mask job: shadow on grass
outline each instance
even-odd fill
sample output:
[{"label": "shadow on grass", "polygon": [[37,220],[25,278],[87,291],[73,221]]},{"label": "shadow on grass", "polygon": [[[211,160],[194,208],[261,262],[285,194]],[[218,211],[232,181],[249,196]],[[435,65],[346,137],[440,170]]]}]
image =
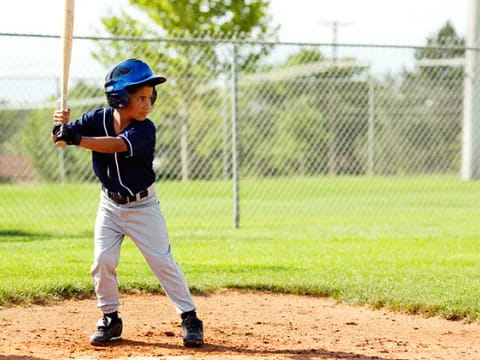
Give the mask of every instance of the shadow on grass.
[{"label": "shadow on grass", "polygon": [[0,230],[0,242],[30,241],[47,240],[52,238],[51,234],[47,233],[28,232],[23,230],[15,229],[10,229],[8,230]]},{"label": "shadow on grass", "polygon": [[48,240],[57,239],[66,239],[85,238],[89,238],[93,236],[91,232],[81,232],[74,234],[68,234],[45,232],[30,232],[18,229],[9,229],[7,230],[0,230],[0,242],[27,242]]}]

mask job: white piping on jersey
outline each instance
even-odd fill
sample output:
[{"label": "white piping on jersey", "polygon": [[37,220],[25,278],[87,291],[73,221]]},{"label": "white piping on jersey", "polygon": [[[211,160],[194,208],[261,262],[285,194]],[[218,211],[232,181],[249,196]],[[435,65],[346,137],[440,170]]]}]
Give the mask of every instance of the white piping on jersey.
[{"label": "white piping on jersey", "polygon": [[103,122],[104,130],[107,137],[108,135],[108,133],[106,125],[106,113],[107,109],[105,107],[103,110]]},{"label": "white piping on jersey", "polygon": [[126,157],[132,157],[133,155],[133,148],[131,143],[128,138],[123,135],[119,135],[119,137],[120,137],[126,141],[128,142],[130,150],[130,154]]},{"label": "white piping on jersey", "polygon": [[[131,194],[129,195],[134,195],[130,188],[123,184],[121,177],[120,170],[118,162],[117,154],[115,151],[114,156],[115,162],[118,176],[120,185],[126,189]],[[104,107],[103,118],[103,124],[106,136],[109,136],[106,125],[106,113],[107,109],[105,108]]]},{"label": "white piping on jersey", "polygon": [[114,153],[115,161],[117,169],[117,171],[119,178],[120,185],[126,189],[127,189],[130,194],[130,195],[134,195],[134,194],[131,189],[124,185],[121,178],[119,166],[118,162],[117,153]]}]

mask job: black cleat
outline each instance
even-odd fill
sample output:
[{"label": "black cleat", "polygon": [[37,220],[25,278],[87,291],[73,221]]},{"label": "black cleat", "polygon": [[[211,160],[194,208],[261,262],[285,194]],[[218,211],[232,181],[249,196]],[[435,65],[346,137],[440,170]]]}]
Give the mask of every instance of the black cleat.
[{"label": "black cleat", "polygon": [[90,343],[93,345],[106,345],[109,341],[120,340],[123,327],[122,320],[119,318],[114,320],[107,316],[105,316],[97,321],[97,329],[90,337]]},{"label": "black cleat", "polygon": [[195,316],[193,314],[182,319],[183,341],[185,347],[200,347],[204,344],[203,337],[203,325],[202,321]]}]

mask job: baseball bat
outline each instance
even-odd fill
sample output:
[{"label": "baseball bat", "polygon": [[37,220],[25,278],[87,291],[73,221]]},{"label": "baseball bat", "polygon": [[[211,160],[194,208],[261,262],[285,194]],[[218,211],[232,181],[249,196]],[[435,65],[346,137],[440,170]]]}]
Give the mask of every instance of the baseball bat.
[{"label": "baseball bat", "polygon": [[[60,100],[60,110],[67,110],[67,103],[68,83],[70,68],[73,37],[74,11],[74,0],[65,0],[64,5],[64,15],[63,30],[61,35],[62,53],[61,89]],[[65,141],[61,140],[56,142],[57,146],[64,147],[67,145]]]}]

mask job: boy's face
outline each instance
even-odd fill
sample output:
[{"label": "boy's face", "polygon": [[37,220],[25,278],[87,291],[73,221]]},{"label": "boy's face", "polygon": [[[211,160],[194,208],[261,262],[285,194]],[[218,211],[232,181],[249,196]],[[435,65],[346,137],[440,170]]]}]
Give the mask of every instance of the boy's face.
[{"label": "boy's face", "polygon": [[144,86],[139,89],[135,92],[130,94],[130,98],[129,105],[123,109],[127,111],[129,116],[134,119],[138,121],[142,121],[146,119],[152,107],[153,87],[149,86]]}]

